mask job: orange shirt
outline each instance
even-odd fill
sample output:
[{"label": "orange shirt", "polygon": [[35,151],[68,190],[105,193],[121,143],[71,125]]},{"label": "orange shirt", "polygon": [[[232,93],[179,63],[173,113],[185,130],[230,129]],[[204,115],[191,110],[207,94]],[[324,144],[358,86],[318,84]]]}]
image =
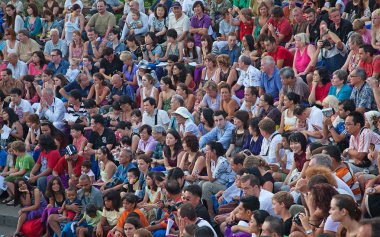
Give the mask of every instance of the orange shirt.
[{"label": "orange shirt", "polygon": [[[140,209],[135,209],[133,212],[137,213],[139,215],[141,223],[142,223],[143,227],[145,227],[149,226],[149,224],[145,216]],[[123,228],[123,225],[127,217],[131,212],[125,211],[121,214],[121,215],[118,221],[117,226],[118,227]]]}]

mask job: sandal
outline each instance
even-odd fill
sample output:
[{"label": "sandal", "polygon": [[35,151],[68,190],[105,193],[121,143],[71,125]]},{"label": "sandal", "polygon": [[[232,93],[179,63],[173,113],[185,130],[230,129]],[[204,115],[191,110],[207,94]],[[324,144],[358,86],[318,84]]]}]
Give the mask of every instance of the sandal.
[{"label": "sandal", "polygon": [[14,199],[11,200],[7,203],[5,204],[8,206],[14,206]]},{"label": "sandal", "polygon": [[0,204],[6,204],[12,200],[14,199],[12,197],[8,197],[0,202],[2,203]]}]

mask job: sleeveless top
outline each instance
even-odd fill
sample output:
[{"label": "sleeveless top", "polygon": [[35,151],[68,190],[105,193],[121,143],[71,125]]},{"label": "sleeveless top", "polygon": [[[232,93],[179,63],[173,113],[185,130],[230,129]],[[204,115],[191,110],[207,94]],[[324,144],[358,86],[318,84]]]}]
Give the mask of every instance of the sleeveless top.
[{"label": "sleeveless top", "polygon": [[355,69],[356,69],[359,63],[360,59],[360,57],[356,57],[357,55],[358,54],[353,54],[349,59],[348,71],[351,72]]},{"label": "sleeveless top", "polygon": [[176,45],[174,49],[173,48],[172,46],[170,47],[168,51],[168,55],[175,55],[179,56],[179,52],[178,43],[176,43]]},{"label": "sleeveless top", "polygon": [[304,72],[311,60],[307,52],[308,48],[309,45],[307,45],[302,55],[301,54],[299,49],[297,49],[295,56],[296,57],[295,62],[296,62],[295,67],[296,68],[298,73],[300,73]]},{"label": "sleeveless top", "polygon": [[[184,171],[188,171],[190,175],[192,173],[196,162],[199,157],[202,156],[202,153],[198,151],[195,156],[194,158],[191,162],[189,161],[188,160],[189,155],[190,154],[186,153],[183,158],[184,160],[185,158]],[[202,170],[197,172],[199,175],[203,176],[207,175],[207,170],[205,166]]]},{"label": "sleeveless top", "polygon": [[13,48],[10,47],[9,40],[6,40],[5,44],[6,42],[7,51],[8,55],[10,53],[17,53],[18,43],[20,43],[16,40]]},{"label": "sleeveless top", "polygon": [[207,68],[205,68],[205,76],[204,81],[207,81],[211,80],[215,82],[216,80],[216,72],[215,74],[216,70],[213,75],[209,78],[207,74]]},{"label": "sleeveless top", "polygon": [[286,131],[290,129],[291,128],[296,126],[297,117],[296,116],[290,117],[288,117],[288,110],[287,108],[284,112],[284,130]]},{"label": "sleeveless top", "polygon": [[72,53],[72,58],[81,59],[83,55],[83,47],[81,48],[73,48]]},{"label": "sleeveless top", "polygon": [[171,101],[171,98],[173,97],[169,97],[169,98],[165,100],[166,99],[162,99],[162,109],[167,112],[171,107],[170,105]]},{"label": "sleeveless top", "polygon": [[228,68],[228,72],[226,73],[224,73],[221,69],[220,72],[220,81],[228,82],[227,81],[228,77],[230,73],[231,68]]},{"label": "sleeveless top", "polygon": [[[142,94],[141,92],[142,96],[143,101],[146,97],[147,98],[145,93],[145,89],[147,88],[143,87],[142,90]],[[154,88],[153,86],[150,94],[149,97],[154,98]]]},{"label": "sleeveless top", "polygon": [[68,15],[68,20],[65,24],[65,38],[67,43],[71,43],[72,41],[72,36],[74,31],[76,30],[80,30],[79,21],[79,17],[78,15],[73,23],[71,20],[71,14]]}]

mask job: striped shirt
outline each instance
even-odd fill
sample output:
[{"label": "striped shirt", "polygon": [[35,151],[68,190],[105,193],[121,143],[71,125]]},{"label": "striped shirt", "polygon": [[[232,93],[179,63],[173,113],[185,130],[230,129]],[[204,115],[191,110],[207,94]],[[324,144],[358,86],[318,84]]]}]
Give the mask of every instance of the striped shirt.
[{"label": "striped shirt", "polygon": [[346,163],[343,163],[345,167],[340,167],[335,170],[335,172],[336,176],[340,178],[342,180],[349,186],[353,193],[355,197],[356,201],[360,201],[362,196],[358,181],[356,177],[353,173],[352,171]]}]

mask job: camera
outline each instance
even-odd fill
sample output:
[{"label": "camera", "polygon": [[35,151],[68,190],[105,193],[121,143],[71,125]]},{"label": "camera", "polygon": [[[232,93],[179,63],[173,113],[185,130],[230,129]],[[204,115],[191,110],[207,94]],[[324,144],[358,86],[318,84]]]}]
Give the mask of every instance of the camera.
[{"label": "camera", "polygon": [[325,117],[331,117],[334,113],[334,109],[332,108],[324,108],[326,109],[322,109],[322,112]]},{"label": "camera", "polygon": [[168,208],[167,212],[170,213],[174,211],[176,211],[179,209],[176,209],[184,203],[180,202],[178,203],[176,203],[168,206]]},{"label": "camera", "polygon": [[146,51],[147,50],[146,45],[142,45],[140,46],[142,51]]},{"label": "camera", "polygon": [[297,225],[301,226],[302,224],[299,216],[301,212],[297,213],[293,218],[293,223],[294,221]]},{"label": "camera", "polygon": [[325,48],[330,48],[331,46],[331,44],[329,40],[323,40],[322,43],[322,47]]}]

